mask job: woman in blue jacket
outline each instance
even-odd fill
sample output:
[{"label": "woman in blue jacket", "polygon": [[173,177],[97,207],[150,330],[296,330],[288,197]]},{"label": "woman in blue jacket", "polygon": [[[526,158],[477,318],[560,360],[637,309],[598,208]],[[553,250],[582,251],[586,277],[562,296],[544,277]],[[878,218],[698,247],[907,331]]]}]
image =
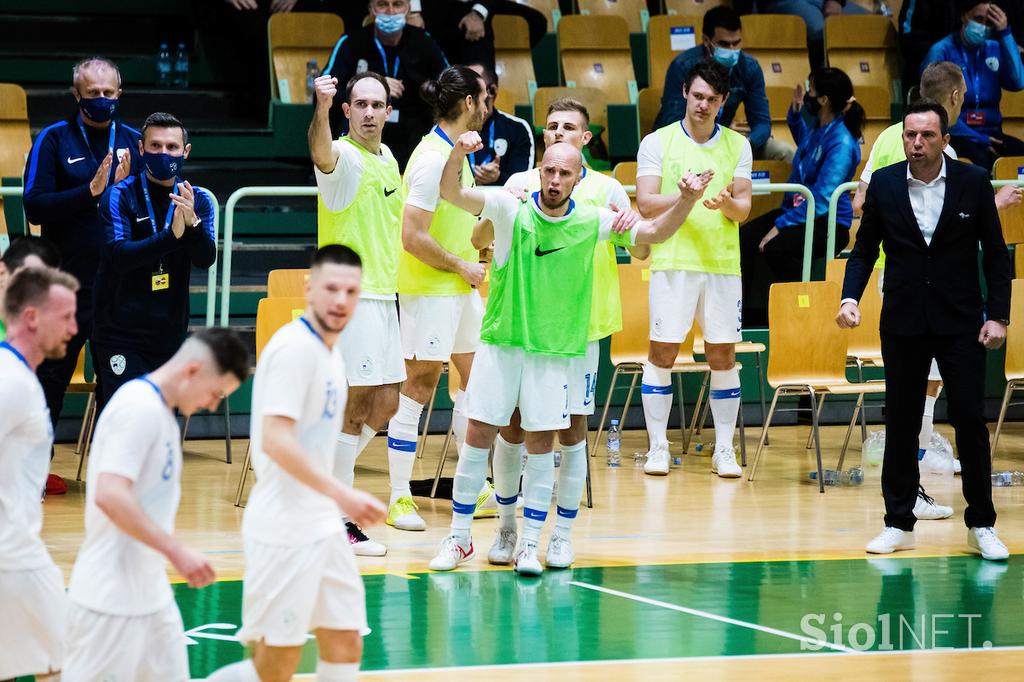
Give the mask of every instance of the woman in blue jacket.
[{"label": "woman in blue jacket", "polygon": [[1000,106],[1001,90],[1019,91],[1024,89],[1024,64],[1004,11],[995,4],[976,0],[960,0],[957,4],[961,28],[933,45],[921,65],[922,70],[930,64],[939,61],[950,61],[961,66],[967,85],[962,112],[957,122],[950,127],[951,143],[960,157],[990,170],[997,157],[1024,155],[1024,143],[1003,133]]},{"label": "woman in blue jacket", "polygon": [[[824,67],[810,73],[807,91],[798,84],[787,118],[797,149],[789,182],[805,185],[812,191],[815,202],[813,257],[823,257],[826,243],[829,199],[836,188],[853,177],[861,156],[859,141],[866,112],[855,99],[851,80],[842,70]],[[741,243],[744,313],[745,322],[756,324],[766,322],[767,286],[754,291],[753,283],[766,278],[758,272],[766,274],[768,282],[800,281],[802,273],[807,204],[801,194],[786,193],[781,207],[755,219],[741,228]],[[839,201],[835,248],[837,254],[847,244],[853,215],[849,196],[845,193]]]}]

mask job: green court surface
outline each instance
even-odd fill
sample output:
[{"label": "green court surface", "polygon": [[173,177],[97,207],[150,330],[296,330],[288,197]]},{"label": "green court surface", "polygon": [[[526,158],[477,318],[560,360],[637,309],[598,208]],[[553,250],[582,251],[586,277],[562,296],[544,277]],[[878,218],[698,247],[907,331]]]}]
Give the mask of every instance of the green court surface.
[{"label": "green court surface", "polygon": [[[1024,560],[1014,555],[1008,563],[987,562],[973,556],[784,561],[625,566],[548,572],[539,579],[523,579],[508,571],[367,575],[365,581],[369,627],[362,669],[368,671],[579,661],[583,662],[700,657],[956,648],[1018,647],[1024,645]],[[189,639],[191,675],[197,679],[246,654],[234,638],[240,618],[242,583],[226,580],[201,590],[174,585]],[[299,672],[313,672],[316,660],[315,642],[308,642]]]}]

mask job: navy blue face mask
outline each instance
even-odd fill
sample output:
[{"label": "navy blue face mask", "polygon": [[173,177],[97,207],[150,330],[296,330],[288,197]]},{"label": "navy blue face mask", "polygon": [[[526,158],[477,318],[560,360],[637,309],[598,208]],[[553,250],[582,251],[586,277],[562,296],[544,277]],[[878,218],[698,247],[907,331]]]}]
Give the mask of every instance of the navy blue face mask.
[{"label": "navy blue face mask", "polygon": [[155,153],[147,151],[143,153],[142,162],[144,167],[154,179],[162,181],[171,180],[180,174],[185,160],[183,155],[177,156],[165,153]]},{"label": "navy blue face mask", "polygon": [[88,98],[79,98],[79,106],[82,114],[90,120],[97,123],[104,123],[109,121],[116,116],[119,104],[119,100],[102,97]]}]

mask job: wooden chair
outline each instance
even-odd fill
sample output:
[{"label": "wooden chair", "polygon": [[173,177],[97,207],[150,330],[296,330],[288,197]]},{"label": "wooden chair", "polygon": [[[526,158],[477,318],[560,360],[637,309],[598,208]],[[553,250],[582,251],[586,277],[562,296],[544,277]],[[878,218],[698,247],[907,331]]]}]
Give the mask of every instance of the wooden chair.
[{"label": "wooden chair", "polygon": [[743,17],[743,50],[760,62],[764,74],[766,86],[784,86],[790,93],[797,83],[803,83],[810,72],[806,39],[806,27],[801,17],[788,15],[748,15]]},{"label": "wooden chair", "polygon": [[825,26],[825,47],[829,66],[842,69],[850,78],[860,100],[859,89],[863,86],[888,83],[890,93],[899,92],[900,69],[895,28],[889,18],[879,15],[840,14],[826,18]]},{"label": "wooden chair", "polygon": [[306,81],[307,65],[310,60],[316,60],[318,73],[323,71],[339,38],[345,33],[344,23],[338,15],[331,13],[307,12],[286,12],[271,15],[268,21],[268,44],[269,48],[272,98],[287,103],[304,103],[308,101],[306,94]]},{"label": "wooden chair", "polygon": [[[638,378],[642,375],[649,349],[649,301],[648,296],[649,262],[633,260],[630,264],[619,266],[620,289],[622,301],[623,330],[612,335],[610,355],[614,370],[597,431],[590,447],[591,457],[596,455],[609,413],[612,398],[620,376],[631,375],[631,382],[620,418],[620,424],[624,427]],[[680,436],[685,449],[688,445],[688,436],[683,401],[681,374],[688,373],[708,374],[711,368],[707,363],[697,362],[693,357],[693,329],[681,346],[672,370],[674,387],[679,410]],[[742,458],[745,466],[745,442],[741,412],[740,425],[740,441]]]},{"label": "wooden chair", "polygon": [[547,18],[548,26],[548,32],[555,32],[562,15],[559,4],[559,0],[515,0],[517,3],[526,5],[541,12]]},{"label": "wooden chair", "polygon": [[593,87],[603,91],[609,103],[622,104],[636,104],[638,92],[630,48],[628,23],[620,16],[564,16],[558,26],[560,52],[565,82],[570,87]]},{"label": "wooden chair", "polygon": [[[1024,388],[1024,336],[1019,327],[1012,324],[1007,328],[1004,374],[1007,382],[992,443],[991,452],[993,458],[996,450],[1008,407],[1011,406],[1010,401],[1014,393]],[[1011,320],[1017,319],[1014,315],[1024,315],[1024,279],[1018,278],[1012,281],[1011,298]],[[1019,405],[1019,402],[1012,405]]]},{"label": "wooden chair", "polygon": [[[1004,238],[1006,244],[1019,244],[1024,243],[1024,206],[1018,205],[999,212]],[[1024,175],[1024,157],[1004,157],[996,159],[993,169],[993,180],[1016,180]],[[1016,269],[1017,276],[1021,276],[1024,271]],[[1016,252],[1020,253],[1024,252],[1023,248],[1016,248]]]},{"label": "wooden chair", "polygon": [[1024,91],[1018,92],[1014,92],[1003,90],[1000,104],[1000,110],[1003,117],[1002,125],[1004,133],[1016,137],[1020,139],[1024,138]]},{"label": "wooden chair", "polygon": [[493,19],[493,26],[495,45],[495,71],[500,80],[499,99],[504,101],[498,104],[499,109],[514,111],[514,104],[531,104],[537,87],[530,44],[528,24],[522,17],[510,15],[496,15]]},{"label": "wooden chair", "polygon": [[649,80],[653,86],[662,86],[670,64],[676,56],[686,49],[701,44],[702,40],[701,16],[697,15],[663,15],[651,17],[648,29],[648,48]]},{"label": "wooden chair", "polygon": [[[261,299],[258,304],[256,320],[256,360],[258,365],[260,355],[271,338],[280,328],[301,316],[306,306],[306,298],[288,297]],[[236,492],[235,507],[245,506],[241,503],[247,477],[251,467],[252,447],[251,435],[243,464],[243,469]]]},{"label": "wooden chair", "polygon": [[640,90],[638,98],[638,110],[641,138],[654,131],[655,121],[660,110],[663,88],[659,87],[649,87]]},{"label": "wooden chair", "polygon": [[579,14],[585,16],[616,16],[625,19],[631,33],[646,33],[648,29],[648,23],[651,18],[649,14],[646,0],[578,0],[578,6]]},{"label": "wooden chair", "polygon": [[[0,177],[21,179],[32,143],[27,110],[27,99],[25,91],[21,86],[10,83],[0,83]],[[3,241],[7,236],[7,224],[3,209],[3,197],[0,198],[0,252],[4,251],[9,241]],[[38,228],[32,229],[32,233],[38,235]]]},{"label": "wooden chair", "polygon": [[668,15],[689,15],[702,16],[707,10],[720,5],[732,6],[732,0],[664,0],[664,5]]},{"label": "wooden chair", "polygon": [[295,298],[305,298],[305,284],[309,277],[309,269],[276,269],[268,272],[267,289],[267,298],[280,298],[284,297]]},{"label": "wooden chair", "polygon": [[[846,378],[847,336],[835,325],[834,318],[840,302],[840,286],[834,282],[813,282],[776,283],[771,286],[769,296],[769,345],[768,382],[775,392],[761,435],[753,464],[748,475],[748,480],[754,480],[770,424],[780,397],[807,394],[813,406],[819,394],[858,395],[836,469],[841,469],[850,437],[866,393],[885,392],[885,382],[850,383]],[[824,493],[820,436],[817,410],[813,408],[793,408],[785,411],[810,409],[817,461],[819,490]]]},{"label": "wooden chair", "polygon": [[95,374],[88,378],[85,369],[85,359],[88,346],[88,341],[80,352],[74,371],[65,393],[87,394],[87,402],[75,451],[79,456],[79,463],[75,481],[81,481],[84,467],[91,445],[97,412]]},{"label": "wooden chair", "polygon": [[546,125],[547,111],[550,103],[561,97],[569,97],[579,101],[587,108],[592,126],[599,126],[603,129],[602,138],[607,143],[608,113],[608,99],[600,89],[585,87],[542,87],[537,89],[534,100],[534,116],[533,125],[542,129]]}]

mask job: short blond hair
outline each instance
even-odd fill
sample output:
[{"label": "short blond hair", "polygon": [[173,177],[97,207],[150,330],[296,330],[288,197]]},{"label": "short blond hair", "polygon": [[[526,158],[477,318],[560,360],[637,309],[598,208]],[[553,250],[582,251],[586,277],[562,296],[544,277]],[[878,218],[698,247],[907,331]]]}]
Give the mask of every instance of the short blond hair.
[{"label": "short blond hair", "polygon": [[73,292],[77,292],[80,286],[78,280],[70,274],[52,267],[45,266],[41,267],[25,267],[18,269],[9,281],[3,297],[3,308],[8,322],[14,321],[28,307],[42,305],[49,297],[50,288],[55,285],[66,288]]}]

